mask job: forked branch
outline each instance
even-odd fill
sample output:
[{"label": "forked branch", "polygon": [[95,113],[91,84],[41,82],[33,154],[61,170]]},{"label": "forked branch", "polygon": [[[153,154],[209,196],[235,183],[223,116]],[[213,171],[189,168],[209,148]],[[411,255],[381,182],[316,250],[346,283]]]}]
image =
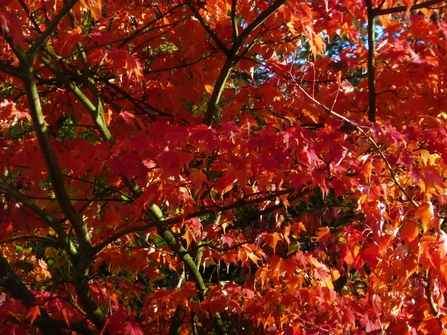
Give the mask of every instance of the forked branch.
[{"label": "forked branch", "polygon": [[[225,49],[221,50],[226,54],[227,58],[218,77],[214,86],[213,92],[208,103],[206,112],[203,120],[203,124],[210,126],[218,110],[218,105],[222,94],[225,87],[225,83],[230,75],[232,67],[239,61],[239,59],[245,55],[245,50],[241,54],[240,52],[251,33],[261,25],[281,6],[287,1],[285,0],[279,0],[277,1],[263,12],[239,34],[237,30],[238,29],[236,21],[236,5],[234,0],[232,5],[231,16],[233,26],[233,30],[234,41],[231,49],[229,50],[224,46]],[[202,19],[204,27],[208,32],[209,28],[208,25]]]}]

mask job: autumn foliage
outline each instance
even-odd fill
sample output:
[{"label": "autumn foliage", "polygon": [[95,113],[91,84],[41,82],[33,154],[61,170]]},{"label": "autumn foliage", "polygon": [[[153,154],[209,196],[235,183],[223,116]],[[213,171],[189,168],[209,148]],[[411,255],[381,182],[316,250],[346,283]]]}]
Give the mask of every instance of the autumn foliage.
[{"label": "autumn foliage", "polygon": [[79,0],[1,0],[0,13],[0,334],[102,334],[107,335],[176,334],[447,334],[447,169],[447,19],[445,1],[381,0],[270,1],[224,0]]}]

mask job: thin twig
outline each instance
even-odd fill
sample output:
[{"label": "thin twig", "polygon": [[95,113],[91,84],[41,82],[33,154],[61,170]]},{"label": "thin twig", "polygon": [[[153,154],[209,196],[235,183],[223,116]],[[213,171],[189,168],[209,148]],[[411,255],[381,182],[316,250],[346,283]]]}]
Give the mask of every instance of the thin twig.
[{"label": "thin twig", "polygon": [[400,183],[397,178],[390,164],[385,155],[373,138],[366,133],[357,123],[333,111],[307,93],[293,78],[293,80],[296,84],[297,88],[308,98],[314,103],[320,107],[326,112],[351,125],[352,126],[363,135],[364,135],[373,146],[379,154],[383,160],[390,174],[392,179],[397,186],[414,207],[420,207],[409,195],[405,189]]}]

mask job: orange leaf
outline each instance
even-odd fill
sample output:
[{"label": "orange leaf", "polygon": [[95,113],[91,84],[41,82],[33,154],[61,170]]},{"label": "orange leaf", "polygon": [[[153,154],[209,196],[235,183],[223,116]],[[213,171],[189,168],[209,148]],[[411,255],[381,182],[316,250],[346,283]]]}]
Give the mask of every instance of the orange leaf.
[{"label": "orange leaf", "polygon": [[317,241],[321,240],[323,242],[321,243],[326,243],[330,236],[330,231],[329,227],[320,227],[319,230],[317,237]]},{"label": "orange leaf", "polygon": [[407,0],[405,1],[406,3],[406,12],[405,14],[408,18],[409,16],[411,7],[414,5],[415,0]]},{"label": "orange leaf", "polygon": [[98,20],[101,18],[102,5],[102,1],[100,0],[81,0],[81,5],[85,8],[91,9],[90,10],[91,14],[93,18],[93,19]]},{"label": "orange leaf", "polygon": [[27,318],[30,319],[30,324],[32,325],[34,321],[37,317],[41,315],[40,308],[37,306],[34,306],[30,307],[27,313]]},{"label": "orange leaf", "polygon": [[275,254],[276,251],[276,246],[278,241],[282,240],[282,236],[280,233],[276,232],[275,232],[271,234],[266,234],[264,238],[265,243],[271,247],[273,250]]},{"label": "orange leaf", "polygon": [[196,240],[196,238],[194,234],[191,229],[188,228],[183,236],[186,242],[186,249],[189,249],[190,244],[194,241]]},{"label": "orange leaf", "polygon": [[405,222],[400,234],[401,238],[401,240],[406,240],[409,242],[413,241],[419,234],[419,229],[417,223],[414,221],[409,221]]}]

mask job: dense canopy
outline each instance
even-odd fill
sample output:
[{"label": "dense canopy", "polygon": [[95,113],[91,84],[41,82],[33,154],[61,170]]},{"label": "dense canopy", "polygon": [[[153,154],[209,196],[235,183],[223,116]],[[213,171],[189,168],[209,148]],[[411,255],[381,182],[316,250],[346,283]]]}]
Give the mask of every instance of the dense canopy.
[{"label": "dense canopy", "polygon": [[447,2],[402,0],[256,0],[0,0],[0,334],[107,334],[111,335],[174,334],[447,334],[447,206],[446,187],[447,139]]}]

